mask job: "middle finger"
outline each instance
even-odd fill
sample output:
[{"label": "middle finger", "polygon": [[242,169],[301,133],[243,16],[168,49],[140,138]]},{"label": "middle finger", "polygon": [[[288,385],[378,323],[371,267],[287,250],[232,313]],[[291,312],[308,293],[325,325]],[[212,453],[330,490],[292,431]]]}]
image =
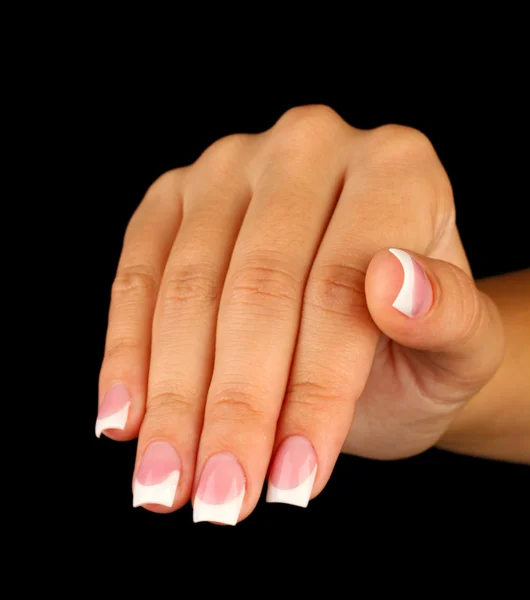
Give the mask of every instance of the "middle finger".
[{"label": "middle finger", "polygon": [[207,400],[196,471],[197,484],[194,502],[194,520],[233,524],[250,513],[259,498],[273,445],[277,420],[284,396],[298,330],[304,286],[315,255],[339,194],[346,153],[340,151],[343,126],[337,122],[335,128],[319,121],[307,123],[303,112],[294,120],[289,114],[264,136],[258,164],[266,167],[250,169],[253,197],[235,246],[221,298],[217,327],[214,368]]}]

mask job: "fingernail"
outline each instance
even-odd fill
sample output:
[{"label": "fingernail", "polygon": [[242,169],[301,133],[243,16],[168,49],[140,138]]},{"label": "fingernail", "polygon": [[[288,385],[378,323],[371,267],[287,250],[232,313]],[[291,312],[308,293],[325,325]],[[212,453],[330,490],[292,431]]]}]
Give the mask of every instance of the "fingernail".
[{"label": "fingernail", "polygon": [[245,492],[245,475],[239,463],[231,453],[213,455],[207,462],[203,469],[194,501],[193,522],[207,521],[232,525],[237,523]]},{"label": "fingernail", "polygon": [[389,251],[398,258],[402,266],[404,275],[402,287],[392,306],[408,317],[417,317],[422,316],[427,313],[432,304],[433,296],[432,287],[429,280],[421,266],[406,251],[391,248]]},{"label": "fingernail", "polygon": [[310,442],[304,436],[291,436],[282,443],[277,452],[270,473],[266,501],[272,503],[284,503],[307,508],[317,471],[317,461],[315,452]]},{"label": "fingernail", "polygon": [[127,421],[128,413],[131,402],[131,397],[129,392],[123,384],[119,383],[111,387],[104,398],[99,409],[95,427],[95,433],[98,438],[104,430],[111,429],[115,429],[124,430]]},{"label": "fingernail", "polygon": [[172,445],[165,441],[157,441],[151,443],[147,446],[136,474],[133,489],[133,507],[149,504],[156,504],[168,507],[173,505],[179,479],[181,467],[180,459]]}]

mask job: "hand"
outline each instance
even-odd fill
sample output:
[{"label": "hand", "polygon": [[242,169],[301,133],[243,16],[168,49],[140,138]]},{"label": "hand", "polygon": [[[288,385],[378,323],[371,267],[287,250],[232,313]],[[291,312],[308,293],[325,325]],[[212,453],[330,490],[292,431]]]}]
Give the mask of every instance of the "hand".
[{"label": "hand", "polygon": [[352,128],[328,107],[310,106],[289,110],[270,130],[258,135],[235,135],[217,141],[191,166],[166,173],[153,184],[129,224],[113,288],[105,353],[100,379],[100,402],[96,431],[117,440],[139,439],[133,486],[134,502],[156,512],[171,512],[194,497],[194,520],[233,524],[251,514],[269,471],[268,500],[304,506],[325,487],[341,450],[376,459],[395,459],[419,453],[436,444],[457,412],[494,375],[503,353],[503,328],[494,302],[476,289],[457,230],[450,182],[429,141],[420,132],[395,125],[365,131]]}]

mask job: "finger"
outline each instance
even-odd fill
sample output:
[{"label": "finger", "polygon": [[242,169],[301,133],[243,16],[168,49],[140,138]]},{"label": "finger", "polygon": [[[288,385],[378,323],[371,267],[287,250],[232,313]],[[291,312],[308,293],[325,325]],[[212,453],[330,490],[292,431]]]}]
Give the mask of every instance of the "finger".
[{"label": "finger", "polygon": [[139,435],[135,473],[133,479],[133,504],[157,512],[167,512],[177,509],[189,499],[207,391],[211,376],[217,312],[222,287],[235,241],[250,199],[247,176],[243,168],[250,138],[234,136],[219,141],[207,150],[194,166],[183,188],[184,216],[165,268],[155,312],[146,414]]},{"label": "finger", "polygon": [[343,141],[343,125],[333,114],[327,113],[323,121],[313,119],[313,111],[298,111],[287,114],[270,133],[261,150],[260,164],[266,165],[262,171],[251,174],[254,194],[234,251],[221,301],[216,340],[215,367],[208,396],[197,464],[197,485],[194,500],[194,522],[208,521],[233,525],[250,513],[259,498],[270,457],[278,415],[283,400],[298,328],[304,286],[311,264],[336,201],[344,167],[344,154],[336,150]]},{"label": "finger", "polygon": [[274,458],[270,468],[267,501],[304,506],[323,489],[330,476],[351,426],[356,402],[363,390],[369,374],[380,333],[367,308],[364,287],[365,274],[371,257],[390,240],[409,240],[415,247],[425,249],[434,237],[435,224],[432,207],[435,201],[432,180],[432,165],[436,164],[434,152],[423,149],[424,140],[411,140],[398,129],[389,129],[390,137],[380,140],[387,130],[357,133],[342,193],[315,260],[306,287],[298,340],[285,400],[277,430]]},{"label": "finger", "polygon": [[144,413],[146,396],[153,313],[160,281],[167,257],[181,220],[181,203],[179,195],[179,187],[183,174],[183,170],[174,170],[165,174],[151,186],[128,226],[112,290],[104,357],[100,373],[99,386],[99,407],[95,430],[98,438],[102,433],[116,440],[129,440],[137,435]]},{"label": "finger", "polygon": [[444,261],[428,258],[409,250],[392,248],[377,253],[371,262],[366,276],[366,295],[371,316],[382,332],[401,346],[400,350],[417,374],[417,382],[425,396],[450,405],[468,399],[494,374],[500,363],[503,352],[503,343],[489,343],[492,339],[503,342],[503,330],[499,312],[493,301],[479,290],[470,276],[457,267]]}]

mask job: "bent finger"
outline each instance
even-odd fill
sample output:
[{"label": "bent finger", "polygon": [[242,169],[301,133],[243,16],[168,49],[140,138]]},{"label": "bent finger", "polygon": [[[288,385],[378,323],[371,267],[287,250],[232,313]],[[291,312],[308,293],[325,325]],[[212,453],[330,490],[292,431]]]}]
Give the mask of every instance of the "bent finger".
[{"label": "bent finger", "polygon": [[254,195],[234,250],[221,301],[217,330],[214,371],[208,395],[197,463],[196,489],[194,499],[194,522],[208,521],[233,525],[250,514],[259,499],[273,446],[277,420],[283,401],[297,335],[305,283],[314,257],[338,197],[345,163],[344,153],[337,151],[345,139],[343,124],[332,115],[326,115],[326,121],[313,121],[311,111],[304,112],[294,120],[281,120],[277,126],[278,137],[274,131],[261,147],[262,168],[251,174]]},{"label": "bent finger", "polygon": [[[432,207],[438,202],[438,188],[447,193],[434,153],[421,137],[404,130],[355,132],[356,138],[342,193],[311,270],[305,292],[299,335],[287,392],[277,430],[274,459],[269,474],[267,501],[304,506],[323,489],[329,479],[352,423],[356,403],[363,391],[371,369],[380,333],[368,310],[365,294],[365,275],[372,256],[391,239],[398,243],[408,240],[418,249],[425,249],[434,236],[435,224]],[[433,180],[442,179],[442,185],[432,185]]]},{"label": "bent finger", "polygon": [[179,190],[183,174],[183,169],[167,172],[153,184],[130,221],[124,240],[123,247],[112,289],[104,356],[99,379],[99,404],[95,430],[97,438],[103,433],[113,439],[122,441],[131,439],[137,436],[144,415],[151,339],[151,327],[158,290],[167,257],[180,224],[182,212]]},{"label": "bent finger", "polygon": [[461,269],[445,261],[429,258],[409,250],[391,248],[377,253],[371,261],[366,278],[366,295],[371,316],[383,333],[403,347],[418,373],[426,395],[437,399],[460,400],[473,393],[491,377],[499,366],[503,353],[503,330],[499,312],[494,302],[477,288],[473,279]]},{"label": "bent finger", "polygon": [[190,173],[183,190],[184,216],[165,268],[153,321],[153,335],[146,412],[139,434],[136,465],[133,481],[133,504],[155,512],[167,512],[178,509],[189,499],[206,398],[212,372],[216,322],[219,301],[234,244],[250,200],[250,193],[244,166],[252,143],[248,137],[234,136],[218,141],[201,157]]}]

